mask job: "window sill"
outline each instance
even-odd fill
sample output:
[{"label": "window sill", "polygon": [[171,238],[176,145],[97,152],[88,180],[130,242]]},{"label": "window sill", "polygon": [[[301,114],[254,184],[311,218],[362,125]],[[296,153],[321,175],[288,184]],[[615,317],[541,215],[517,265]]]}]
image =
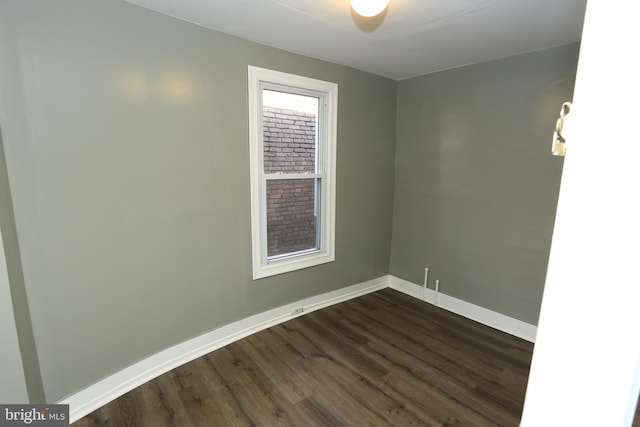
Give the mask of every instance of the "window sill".
[{"label": "window sill", "polygon": [[272,260],[269,261],[265,264],[254,266],[253,272],[254,270],[253,279],[255,280],[294,271],[323,264],[335,261],[335,256],[333,253],[319,252],[314,253],[305,255]]}]

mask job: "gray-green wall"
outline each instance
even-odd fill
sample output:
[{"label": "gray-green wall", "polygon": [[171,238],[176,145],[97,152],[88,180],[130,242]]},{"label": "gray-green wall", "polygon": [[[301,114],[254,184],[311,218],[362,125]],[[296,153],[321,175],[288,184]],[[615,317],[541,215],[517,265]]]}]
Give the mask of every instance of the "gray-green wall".
[{"label": "gray-green wall", "polygon": [[[0,226],[4,250],[14,321],[10,327],[16,329],[23,369],[23,377],[29,396],[29,401],[35,403],[45,403],[45,398],[29,306],[19,248],[19,242],[5,156],[4,134],[7,130],[13,140],[23,140],[29,130],[24,115],[19,112],[24,110],[24,101],[21,84],[15,83],[20,81],[20,65],[13,59],[17,58],[17,43],[13,42],[17,25],[8,11],[6,3],[0,3]],[[0,360],[0,364],[10,366],[5,360]],[[13,401],[6,396],[2,401]]]},{"label": "gray-green wall", "polygon": [[[567,46],[396,82],[349,68],[250,43],[118,1],[80,0],[39,1],[7,0],[0,2],[0,118],[6,163],[0,161],[0,214],[12,301],[26,383],[32,401],[56,401],[165,348],[252,314],[391,273],[419,285],[426,266],[448,294],[534,324],[537,320],[563,160],[549,156],[550,137],[561,102],[571,99],[578,47]],[[246,71],[249,64],[339,83],[336,262],[258,281],[251,281],[247,99]]]},{"label": "gray-green wall", "polygon": [[[10,0],[0,3],[2,22],[0,93],[0,114],[24,280],[47,402],[58,400],[161,350],[221,326],[271,308],[387,274],[390,250],[395,139],[396,81],[241,40],[118,1],[81,0],[35,1]],[[339,83],[336,250],[336,262],[258,281],[251,280],[247,90],[247,68],[249,64]]]},{"label": "gray-green wall", "polygon": [[445,71],[398,82],[396,160],[393,228],[390,273],[413,283],[423,284],[424,267],[429,267],[429,287],[433,289],[435,280],[439,279],[441,292],[527,322],[537,324],[545,277],[563,159],[551,157],[549,144],[562,101],[571,101],[579,46],[571,45]]}]

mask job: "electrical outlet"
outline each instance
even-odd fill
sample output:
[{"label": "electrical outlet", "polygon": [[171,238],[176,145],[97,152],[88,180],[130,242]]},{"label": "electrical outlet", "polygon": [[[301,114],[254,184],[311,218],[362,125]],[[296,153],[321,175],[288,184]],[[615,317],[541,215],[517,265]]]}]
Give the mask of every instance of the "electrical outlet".
[{"label": "electrical outlet", "polygon": [[296,307],[291,310],[291,315],[297,315],[303,312],[304,310],[305,309],[301,306],[297,307]]}]

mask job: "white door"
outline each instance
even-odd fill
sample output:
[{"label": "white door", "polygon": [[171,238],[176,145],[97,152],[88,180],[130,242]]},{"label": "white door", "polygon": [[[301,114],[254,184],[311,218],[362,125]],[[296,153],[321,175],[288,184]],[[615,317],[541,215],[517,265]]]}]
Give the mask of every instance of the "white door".
[{"label": "white door", "polygon": [[580,426],[614,427],[631,425],[640,387],[640,134],[638,127],[640,121],[640,31],[638,2],[629,0],[590,0],[587,7],[573,106],[564,126],[567,148],[549,265],[521,427]]}]

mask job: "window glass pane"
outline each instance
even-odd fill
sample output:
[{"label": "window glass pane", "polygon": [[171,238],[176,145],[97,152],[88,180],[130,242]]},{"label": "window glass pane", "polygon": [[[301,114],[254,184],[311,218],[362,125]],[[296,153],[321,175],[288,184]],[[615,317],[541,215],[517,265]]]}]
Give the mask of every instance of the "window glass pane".
[{"label": "window glass pane", "polygon": [[262,91],[263,97],[263,153],[264,173],[293,173],[316,172],[317,136],[318,98],[309,96],[279,92],[266,89]]},{"label": "window glass pane", "polygon": [[318,195],[319,179],[311,178],[309,179],[292,179],[270,180],[266,181],[267,193],[267,244],[268,248],[267,255],[269,257],[307,250],[318,249],[318,225],[316,216]]}]

